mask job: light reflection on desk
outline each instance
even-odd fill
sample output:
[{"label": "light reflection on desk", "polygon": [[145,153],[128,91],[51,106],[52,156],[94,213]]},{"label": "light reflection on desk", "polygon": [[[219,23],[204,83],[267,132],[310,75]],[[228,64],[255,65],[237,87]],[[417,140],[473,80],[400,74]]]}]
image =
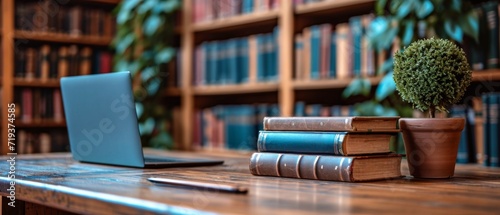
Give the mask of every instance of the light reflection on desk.
[{"label": "light reflection on desk", "polygon": [[[287,208],[288,212],[307,211],[311,212],[328,211],[342,214],[351,212],[351,186],[346,186],[346,183],[329,182],[327,181],[321,182],[302,179],[298,179],[276,178],[276,180],[270,180],[255,177],[252,183],[256,185],[254,192],[250,199],[254,208]],[[323,186],[327,184],[329,186]]]}]

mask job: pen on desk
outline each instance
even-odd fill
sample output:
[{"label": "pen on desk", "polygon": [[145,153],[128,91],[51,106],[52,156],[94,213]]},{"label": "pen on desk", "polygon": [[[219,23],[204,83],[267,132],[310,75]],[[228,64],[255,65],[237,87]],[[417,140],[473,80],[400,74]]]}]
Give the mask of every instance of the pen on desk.
[{"label": "pen on desk", "polygon": [[171,179],[165,178],[159,178],[151,177],[153,178],[148,178],[149,181],[162,184],[175,185],[184,186],[184,187],[205,188],[203,189],[218,191],[234,193],[244,194],[248,192],[247,188],[242,187],[234,185],[228,185],[213,183],[184,180]]}]

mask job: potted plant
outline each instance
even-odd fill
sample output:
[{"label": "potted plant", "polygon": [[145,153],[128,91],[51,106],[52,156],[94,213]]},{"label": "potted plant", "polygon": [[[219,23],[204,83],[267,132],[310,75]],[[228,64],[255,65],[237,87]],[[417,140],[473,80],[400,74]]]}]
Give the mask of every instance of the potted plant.
[{"label": "potted plant", "polygon": [[396,85],[396,89],[403,100],[408,102],[421,111],[429,111],[429,118],[414,119],[408,118],[400,119],[400,127],[402,131],[410,174],[418,178],[448,178],[453,176],[460,135],[465,123],[465,118],[435,118],[435,110],[446,111],[447,107],[460,101],[470,83],[472,73],[463,50],[449,40],[432,38],[413,42],[404,50],[396,52],[394,58],[394,73],[393,77]]}]

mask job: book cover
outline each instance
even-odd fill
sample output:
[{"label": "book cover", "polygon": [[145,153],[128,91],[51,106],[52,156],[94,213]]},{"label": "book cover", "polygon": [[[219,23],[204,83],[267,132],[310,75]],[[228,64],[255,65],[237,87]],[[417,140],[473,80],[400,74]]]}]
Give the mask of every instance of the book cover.
[{"label": "book cover", "polygon": [[489,148],[489,142],[491,141],[490,132],[491,131],[490,126],[490,98],[489,94],[484,94],[483,96],[482,94],[483,110],[483,114],[482,112],[483,120],[483,134],[482,134],[484,138],[483,143],[483,147],[482,162],[484,166],[488,166],[490,165],[489,160],[490,153]]},{"label": "book cover", "polygon": [[487,150],[488,154],[488,162],[490,166],[498,167],[499,165],[498,147],[499,143],[499,127],[498,122],[499,120],[500,94],[493,93],[495,94],[489,94],[490,98],[489,99],[489,126],[490,131],[489,134],[490,135],[489,142]]},{"label": "book cover", "polygon": [[251,156],[249,168],[251,173],[258,176],[270,176],[320,180],[352,182],[386,179],[401,177],[401,172],[400,168],[401,162],[401,156],[395,154],[374,156],[346,156],[314,155],[290,154],[277,153],[256,152]]},{"label": "book cover", "polygon": [[348,116],[344,117],[266,117],[264,120],[264,130],[280,130],[287,131],[285,130],[296,131],[339,131],[362,132],[398,132],[397,124],[400,117],[367,117]]},{"label": "book cover", "polygon": [[310,51],[309,55],[310,59],[310,79],[315,80],[320,78],[320,67],[321,61],[320,63],[321,57],[320,59],[321,47],[321,26],[319,25],[315,25],[310,27],[311,36],[310,37]]},{"label": "book cover", "polygon": [[390,153],[390,143],[391,137],[395,134],[385,133],[379,133],[375,134],[371,133],[359,133],[337,132],[321,132],[299,131],[260,131],[257,143],[258,152],[274,152],[293,153],[316,154],[345,155],[358,155],[365,154],[386,153]]}]

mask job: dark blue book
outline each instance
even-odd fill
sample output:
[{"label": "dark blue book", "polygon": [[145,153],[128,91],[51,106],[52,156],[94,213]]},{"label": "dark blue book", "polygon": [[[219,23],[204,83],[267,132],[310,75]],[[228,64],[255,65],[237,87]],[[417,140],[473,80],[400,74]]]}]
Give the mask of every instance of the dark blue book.
[{"label": "dark blue book", "polygon": [[362,34],[362,28],[363,28],[361,20],[361,16],[354,16],[356,17],[351,17],[349,20],[349,25],[351,29],[352,37],[352,46],[353,72],[354,76],[359,77],[361,76],[361,58]]},{"label": "dark blue book", "polygon": [[257,143],[257,147],[259,152],[276,152],[293,153],[316,154],[345,155],[358,155],[365,154],[388,153],[390,152],[390,141],[393,135],[389,133],[372,133],[368,134],[364,133],[332,132],[289,131],[260,131]]},{"label": "dark blue book", "polygon": [[251,105],[236,105],[234,106],[225,106],[224,109],[225,136],[226,148],[230,149],[245,150],[256,150],[256,140],[258,133],[256,129],[255,110],[255,106]]},{"label": "dark blue book", "polygon": [[498,1],[489,1],[482,4],[483,11],[487,21],[488,33],[488,43],[487,47],[486,68],[490,69],[499,67],[499,30],[498,25],[499,27],[499,22]]},{"label": "dark blue book", "polygon": [[337,43],[336,45],[337,36],[335,32],[333,32],[331,36],[330,51],[330,56],[329,71],[329,75],[328,73],[329,78],[336,78],[336,73],[337,61],[336,63],[337,55]]},{"label": "dark blue book", "polygon": [[484,94],[483,96],[482,94],[483,108],[483,135],[484,139],[483,146],[483,152],[482,157],[483,165],[488,166],[490,165],[489,158],[489,153],[490,155],[489,148],[489,144],[491,140],[490,133],[491,132],[490,125],[490,110],[489,112],[490,106],[490,95],[488,94]]},{"label": "dark blue book", "polygon": [[256,35],[257,51],[257,81],[260,82],[261,82],[265,81],[266,77],[265,71],[266,73],[266,69],[265,46],[266,46],[265,39],[265,35],[263,34],[258,34],[260,35]]},{"label": "dark blue book", "polygon": [[[468,139],[468,134],[467,127],[465,127],[461,134],[457,155],[456,162],[459,163],[468,163],[469,161]],[[466,112],[467,110],[465,106],[461,105],[456,105],[451,108],[450,113],[450,117],[466,118]]]},{"label": "dark blue book", "polygon": [[490,128],[490,138],[488,150],[489,154],[488,156],[489,160],[489,166],[493,166],[498,167],[499,165],[499,146],[498,148],[499,142],[499,127],[498,123],[499,119],[500,95],[500,94],[494,93],[496,94],[490,94],[489,116],[490,120],[489,122],[490,124],[489,130]]},{"label": "dark blue book", "polygon": [[249,82],[249,50],[248,37],[246,37],[238,40],[238,69],[239,67],[238,74],[238,83],[245,83]]},{"label": "dark blue book", "polygon": [[234,38],[227,41],[226,53],[227,71],[226,83],[231,84],[235,84],[239,83],[238,78],[238,74],[242,69],[242,67],[238,65],[239,57],[240,59],[240,54],[238,49],[239,39],[235,38]]},{"label": "dark blue book", "polygon": [[319,25],[315,25],[310,27],[311,34],[310,41],[310,54],[309,52],[310,60],[310,78],[314,80],[320,78],[320,64],[321,59],[320,55],[321,47],[321,26]]}]

